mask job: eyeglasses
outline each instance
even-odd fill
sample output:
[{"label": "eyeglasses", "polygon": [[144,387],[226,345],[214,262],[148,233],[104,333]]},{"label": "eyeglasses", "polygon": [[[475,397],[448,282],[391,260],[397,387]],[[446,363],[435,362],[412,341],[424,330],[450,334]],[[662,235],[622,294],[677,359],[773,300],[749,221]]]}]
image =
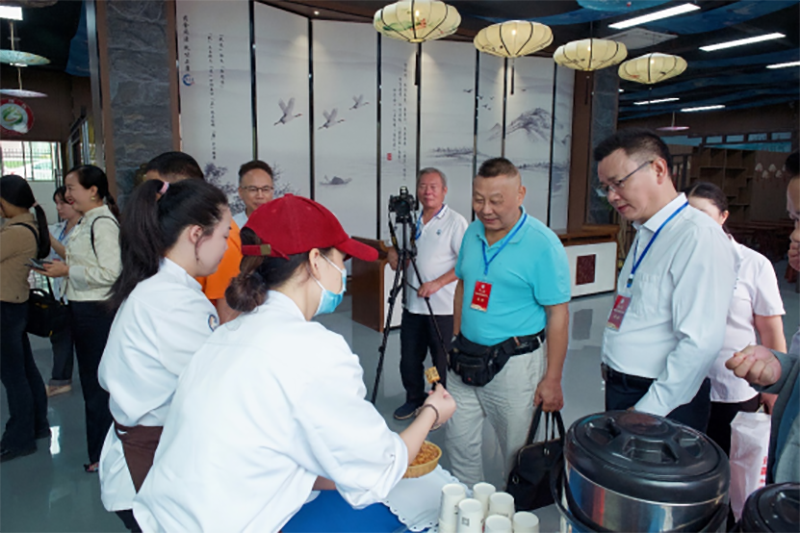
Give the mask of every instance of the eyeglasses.
[{"label": "eyeglasses", "polygon": [[609,191],[617,192],[624,188],[624,183],[631,177],[640,170],[654,162],[653,159],[642,164],[633,171],[624,177],[609,184],[603,184],[601,183],[599,187],[595,188],[596,193],[603,198],[607,198]]},{"label": "eyeglasses", "polygon": [[240,187],[239,188],[251,194],[255,194],[261,192],[267,194],[273,191],[275,187],[271,186],[258,187],[254,186]]}]

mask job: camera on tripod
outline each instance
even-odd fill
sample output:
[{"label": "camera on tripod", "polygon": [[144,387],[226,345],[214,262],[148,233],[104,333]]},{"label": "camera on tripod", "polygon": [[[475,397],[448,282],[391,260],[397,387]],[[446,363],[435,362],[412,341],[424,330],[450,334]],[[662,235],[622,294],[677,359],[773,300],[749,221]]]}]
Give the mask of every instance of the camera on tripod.
[{"label": "camera on tripod", "polygon": [[397,222],[411,222],[411,217],[410,216],[411,212],[416,210],[416,205],[414,196],[409,193],[407,187],[401,185],[398,196],[390,196],[388,208],[390,212],[395,213]]}]

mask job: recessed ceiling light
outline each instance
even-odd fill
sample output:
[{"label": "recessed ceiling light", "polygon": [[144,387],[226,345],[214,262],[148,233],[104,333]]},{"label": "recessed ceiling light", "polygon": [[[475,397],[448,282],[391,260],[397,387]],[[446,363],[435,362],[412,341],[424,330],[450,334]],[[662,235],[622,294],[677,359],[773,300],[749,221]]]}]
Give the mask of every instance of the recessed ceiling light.
[{"label": "recessed ceiling light", "polygon": [[667,126],[665,127],[661,127],[657,128],[657,130],[662,131],[671,131],[669,132],[678,131],[684,131],[690,129],[688,126]]},{"label": "recessed ceiling light", "polygon": [[773,33],[769,34],[721,43],[718,44],[700,47],[700,49],[707,52],[755,43],[760,42],[777,39],[785,37],[785,35],[781,33]]},{"label": "recessed ceiling light", "polygon": [[700,9],[700,6],[688,3],[682,5],[651,13],[650,14],[622,21],[609,25],[610,28],[617,29],[623,29],[642,24],[682,14]]},{"label": "recessed ceiling light", "polygon": [[619,93],[623,93],[625,92],[624,89],[620,88],[618,89]]},{"label": "recessed ceiling light", "polygon": [[319,16],[320,12],[318,11],[314,11],[314,15],[317,16]]},{"label": "recessed ceiling light", "polygon": [[25,63],[10,63],[11,66],[16,67],[26,67],[29,66]]},{"label": "recessed ceiling light", "polygon": [[725,105],[711,105],[709,106],[705,106],[689,108],[685,108],[681,109],[681,112],[695,112],[711,110],[720,109],[725,108]]},{"label": "recessed ceiling light", "polygon": [[795,62],[791,62],[769,65],[765,68],[772,69],[776,69],[792,67],[800,66],[800,61],[793,61]]},{"label": "recessed ceiling light", "polygon": [[6,6],[0,6],[0,18],[14,20],[23,20],[22,11],[22,7]]},{"label": "recessed ceiling light", "polygon": [[676,101],[680,100],[680,98],[676,97],[670,97],[672,98],[667,98],[655,100],[647,101],[634,102],[634,105],[641,105],[656,104],[660,103]]}]

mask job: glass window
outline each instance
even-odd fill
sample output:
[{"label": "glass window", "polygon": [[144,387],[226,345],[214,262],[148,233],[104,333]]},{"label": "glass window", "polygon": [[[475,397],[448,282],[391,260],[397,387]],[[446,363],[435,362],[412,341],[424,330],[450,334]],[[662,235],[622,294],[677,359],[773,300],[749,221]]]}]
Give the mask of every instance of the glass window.
[{"label": "glass window", "polygon": [[2,165],[2,175],[15,174],[32,181],[61,181],[62,175],[60,144],[56,142],[35,142],[2,140],[0,144],[0,161]]}]

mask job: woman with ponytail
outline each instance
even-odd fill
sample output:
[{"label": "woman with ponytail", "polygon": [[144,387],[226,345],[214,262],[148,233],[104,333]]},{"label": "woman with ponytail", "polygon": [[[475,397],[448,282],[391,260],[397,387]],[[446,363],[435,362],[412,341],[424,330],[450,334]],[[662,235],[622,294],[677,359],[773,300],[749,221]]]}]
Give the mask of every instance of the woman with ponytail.
[{"label": "woman with ponytail", "polygon": [[[0,177],[0,215],[6,221],[0,230],[0,323],[2,327],[0,338],[0,378],[6,389],[9,417],[0,444],[0,462],[36,452],[35,439],[49,437],[50,433],[47,417],[47,401],[44,383],[34,361],[28,337],[26,332],[29,290],[28,278],[31,259],[41,259],[49,255],[50,241],[46,218],[43,210],[36,202],[30,187],[25,179],[12,174]],[[29,212],[32,207],[35,211],[36,218]]]},{"label": "woman with ponytail", "polygon": [[138,530],[131,511],[133,500],[150,467],[180,374],[193,355],[205,342],[220,321],[214,305],[206,298],[196,277],[207,276],[215,272],[225,252],[232,219],[225,194],[211,184],[201,180],[185,180],[171,184],[151,179],[139,186],[128,200],[121,228],[122,272],[112,288],[110,302],[118,310],[98,372],[101,386],[110,393],[110,408],[114,422],[106,437],[100,460],[101,496],[106,509],[117,513],[130,530]]},{"label": "woman with ponytail", "polygon": [[108,304],[110,290],[120,273],[119,212],[109,190],[109,184],[105,173],[97,166],[83,165],[71,169],[65,176],[66,199],[83,216],[74,229],[66,248],[66,260],[46,264],[42,273],[51,277],[66,277],[65,293],[70,313],[70,327],[74,341],[85,408],[87,444],[89,463],[84,465],[86,472],[96,472],[104,439],[112,420],[108,404],[108,393],[99,386],[97,371],[114,315]]}]

